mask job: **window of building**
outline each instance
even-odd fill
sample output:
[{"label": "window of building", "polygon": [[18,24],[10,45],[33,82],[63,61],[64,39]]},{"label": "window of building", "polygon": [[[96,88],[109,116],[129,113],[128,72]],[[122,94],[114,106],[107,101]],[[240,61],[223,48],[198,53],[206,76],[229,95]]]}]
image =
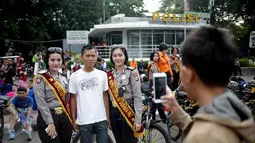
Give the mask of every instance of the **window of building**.
[{"label": "window of building", "polygon": [[134,58],[140,58],[142,54],[140,51],[140,49],[141,51],[140,46],[134,46],[128,45],[128,49],[127,50],[129,57],[129,59]]},{"label": "window of building", "polygon": [[152,31],[150,30],[142,30],[141,33],[141,45],[152,45]]},{"label": "window of building", "polygon": [[164,30],[154,30],[153,33],[153,45],[158,45],[163,42],[164,42]]},{"label": "window of building", "polygon": [[176,45],[180,45],[184,40],[184,31],[183,30],[179,30],[177,31],[176,32]]},{"label": "window of building", "polygon": [[122,35],[118,34],[112,34],[112,44],[122,44]]},{"label": "window of building", "polygon": [[167,31],[165,31],[165,43],[169,45],[175,45],[175,30],[170,30],[172,31],[169,30]]},{"label": "window of building", "polygon": [[112,40],[111,38],[112,42],[112,46],[114,44],[122,44],[123,43],[122,38],[122,31],[114,31],[110,34],[112,35]]},{"label": "window of building", "polygon": [[139,31],[137,30],[135,31],[131,30],[133,31],[129,31],[128,34],[128,45],[140,45],[140,40]]},{"label": "window of building", "polygon": [[152,47],[153,46],[141,46],[142,55],[140,56],[143,58],[149,58],[151,53],[154,51]]}]

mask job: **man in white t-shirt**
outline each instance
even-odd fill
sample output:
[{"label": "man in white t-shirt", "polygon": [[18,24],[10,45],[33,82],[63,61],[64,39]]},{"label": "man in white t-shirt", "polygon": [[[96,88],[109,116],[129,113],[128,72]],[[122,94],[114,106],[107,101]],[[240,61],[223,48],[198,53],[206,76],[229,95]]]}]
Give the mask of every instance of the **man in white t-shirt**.
[{"label": "man in white t-shirt", "polygon": [[[97,143],[108,143],[108,125],[110,125],[109,114],[109,109],[108,84],[107,75],[105,72],[95,69],[94,66],[97,60],[97,51],[95,47],[91,45],[87,45],[82,48],[81,53],[81,58],[84,62],[85,66],[77,71],[71,75],[70,80],[69,87],[69,91],[71,94],[71,110],[72,114],[73,126],[76,131],[78,131],[78,127],[81,135],[81,143],[92,143],[92,138],[95,133],[96,135]],[[77,115],[75,114],[77,109]]]}]

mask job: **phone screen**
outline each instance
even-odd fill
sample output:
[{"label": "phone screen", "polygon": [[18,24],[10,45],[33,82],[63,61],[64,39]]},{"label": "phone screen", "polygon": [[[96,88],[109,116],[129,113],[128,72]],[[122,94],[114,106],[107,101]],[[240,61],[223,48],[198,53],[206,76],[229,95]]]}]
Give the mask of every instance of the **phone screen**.
[{"label": "phone screen", "polygon": [[154,86],[155,90],[155,98],[157,99],[161,99],[159,98],[163,95],[166,95],[166,77],[156,77],[154,78],[155,82],[155,88]]}]

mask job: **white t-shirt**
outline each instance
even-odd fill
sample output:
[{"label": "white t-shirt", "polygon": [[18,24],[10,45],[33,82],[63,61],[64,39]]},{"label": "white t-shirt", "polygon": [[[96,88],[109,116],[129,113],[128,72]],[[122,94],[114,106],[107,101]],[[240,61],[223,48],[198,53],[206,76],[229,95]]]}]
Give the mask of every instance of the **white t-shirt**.
[{"label": "white t-shirt", "polygon": [[107,119],[106,115],[106,111],[103,98],[103,92],[108,90],[108,83],[107,74],[104,72],[100,70],[95,69],[91,72],[85,72],[82,68],[77,71],[71,75],[69,85],[69,92],[77,95],[76,102],[77,100],[77,115],[76,124],[81,125],[91,124],[94,123],[106,120]]}]

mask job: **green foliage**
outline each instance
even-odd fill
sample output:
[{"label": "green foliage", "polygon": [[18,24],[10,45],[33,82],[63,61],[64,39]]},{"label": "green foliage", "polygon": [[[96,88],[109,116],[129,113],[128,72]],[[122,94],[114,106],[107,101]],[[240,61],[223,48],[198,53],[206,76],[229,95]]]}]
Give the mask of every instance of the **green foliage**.
[{"label": "green foliage", "polygon": [[239,59],[240,65],[240,67],[255,67],[254,61],[255,63],[255,58],[254,57],[250,57],[248,58],[243,58]]},{"label": "green foliage", "polygon": [[[235,43],[236,43],[238,47],[240,47],[242,51],[247,51],[248,53],[249,45],[249,40],[250,36],[249,36],[251,31],[255,31],[255,4],[254,0],[215,0],[214,12],[212,13],[214,14],[213,19],[214,23],[216,26],[226,28],[230,30],[230,31],[234,36]],[[184,9],[184,5],[183,0],[162,0],[162,5],[160,9],[160,12],[183,13]],[[190,11],[197,12],[209,12],[208,8],[209,4],[209,0],[190,0]],[[254,56],[253,52],[250,53]]]},{"label": "green foliage", "polygon": [[249,65],[249,59],[245,58],[241,58],[243,59],[239,59],[240,65],[240,67],[248,67]]},{"label": "green foliage", "polygon": [[107,65],[107,69],[111,69],[110,70],[114,68],[114,65],[109,61],[105,61]]},{"label": "green foliage", "polygon": [[116,15],[117,13],[121,14],[125,14],[128,17],[137,17],[142,16],[142,12],[144,11],[143,6],[143,0],[104,0],[106,1],[105,6],[106,4],[105,10],[106,8],[106,17],[109,18],[112,16]]},{"label": "green foliage", "polygon": [[[24,0],[3,0],[0,5],[0,38],[3,38],[19,40],[38,41],[42,41],[60,39],[64,39],[66,36],[66,30],[90,30],[94,25],[102,22],[103,14],[103,0],[76,0],[72,1],[68,0],[40,0],[38,1],[34,0],[30,1]],[[119,13],[123,13],[127,16],[141,16],[141,12],[143,11],[143,0],[106,0],[105,10],[108,18],[116,14],[118,8]],[[45,43],[44,44],[39,42],[34,43],[14,42],[12,41],[10,42],[0,39],[0,43],[1,51],[0,55],[4,55],[10,47],[19,52],[25,54],[29,53],[26,51],[32,50],[43,49],[50,46],[62,46],[62,41],[59,42]]]}]

